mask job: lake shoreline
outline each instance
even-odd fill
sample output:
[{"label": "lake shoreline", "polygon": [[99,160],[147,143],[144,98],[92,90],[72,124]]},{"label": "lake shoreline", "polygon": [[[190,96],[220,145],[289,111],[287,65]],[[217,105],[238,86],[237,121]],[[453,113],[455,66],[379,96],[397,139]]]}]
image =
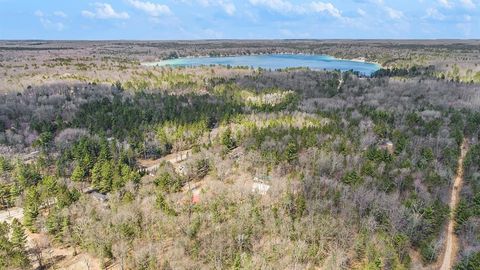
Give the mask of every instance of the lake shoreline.
[{"label": "lake shoreline", "polygon": [[357,71],[363,75],[370,75],[383,67],[378,63],[368,61],[362,57],[350,59],[340,58],[325,54],[289,53],[266,53],[264,54],[232,55],[226,56],[190,56],[178,58],[168,59],[152,62],[143,62],[140,64],[144,66],[165,67],[191,67],[219,65],[220,66],[245,67],[260,68],[276,70],[277,69],[296,68],[305,67],[314,70],[339,70],[343,72],[351,70]]},{"label": "lake shoreline", "polygon": [[353,59],[345,58],[338,58],[334,57],[339,60],[340,60],[356,62],[365,63],[375,64],[379,66],[382,70],[384,67],[384,66],[378,62],[376,61],[370,61],[363,57],[351,58]]},{"label": "lake shoreline", "polygon": [[383,65],[376,61],[367,60],[366,58],[362,57],[350,58],[336,57],[331,55],[325,54],[321,54],[299,53],[288,53],[282,52],[284,53],[263,53],[243,54],[221,55],[212,56],[208,55],[203,55],[195,56],[189,55],[189,56],[167,59],[163,59],[158,61],[150,62],[141,62],[141,65],[146,65],[153,64],[165,61],[169,61],[179,59],[205,58],[226,57],[232,57],[253,56],[276,55],[295,55],[318,56],[326,56],[331,57],[337,60],[351,61],[354,62],[366,63],[375,64],[383,68]]}]

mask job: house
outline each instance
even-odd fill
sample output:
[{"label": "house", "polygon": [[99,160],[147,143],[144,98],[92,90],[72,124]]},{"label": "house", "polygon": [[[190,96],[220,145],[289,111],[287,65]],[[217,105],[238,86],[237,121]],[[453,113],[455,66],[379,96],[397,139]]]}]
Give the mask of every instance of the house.
[{"label": "house", "polygon": [[200,198],[201,190],[202,189],[196,188],[192,190],[192,203],[195,204],[199,203],[200,202]]},{"label": "house", "polygon": [[108,199],[107,195],[101,193],[97,191],[98,190],[92,187],[88,187],[84,192],[85,194],[89,194],[92,197],[98,201],[104,203],[108,201]]},{"label": "house", "polygon": [[176,173],[180,175],[183,175],[184,176],[188,174],[188,169],[186,165],[187,164],[182,164],[176,167],[175,168]]},{"label": "house", "polygon": [[32,152],[23,156],[23,161],[26,163],[30,163],[34,161],[37,156],[38,156],[40,152],[39,151],[35,151],[33,152]]},{"label": "house", "polygon": [[155,176],[156,172],[160,166],[160,164],[157,164],[153,165],[149,167],[144,168],[143,170],[149,174],[147,175],[154,176]]},{"label": "house", "polygon": [[379,148],[385,150],[387,150],[390,154],[394,154],[394,146],[393,142],[392,142],[388,140],[384,140],[379,143]]},{"label": "house", "polygon": [[262,195],[266,195],[271,186],[270,185],[270,179],[267,177],[254,177],[253,183],[252,186],[252,192],[255,193]]},{"label": "house", "polygon": [[233,160],[237,160],[244,156],[244,153],[242,149],[238,147],[234,149],[227,155]]},{"label": "house", "polygon": [[176,154],[176,158],[175,158],[174,162],[177,163],[187,160],[189,157],[189,153],[190,155],[189,151],[183,151],[185,152],[180,152]]},{"label": "house", "polygon": [[90,193],[92,197],[96,199],[100,202],[104,203],[108,201],[108,199],[106,195],[98,192],[97,191],[93,191],[95,192]]}]

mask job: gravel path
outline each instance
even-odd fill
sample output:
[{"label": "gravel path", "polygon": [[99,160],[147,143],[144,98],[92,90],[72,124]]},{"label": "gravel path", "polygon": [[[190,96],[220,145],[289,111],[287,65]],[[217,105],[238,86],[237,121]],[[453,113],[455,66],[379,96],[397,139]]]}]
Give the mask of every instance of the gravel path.
[{"label": "gravel path", "polygon": [[450,211],[451,213],[447,229],[446,243],[444,255],[442,264],[439,270],[449,270],[453,267],[458,250],[458,239],[454,231],[455,224],[454,213],[459,201],[460,194],[464,179],[463,178],[464,173],[463,162],[465,157],[468,150],[468,145],[466,140],[464,140],[461,147],[461,154],[458,160],[458,167],[453,187],[451,192],[450,207]]}]

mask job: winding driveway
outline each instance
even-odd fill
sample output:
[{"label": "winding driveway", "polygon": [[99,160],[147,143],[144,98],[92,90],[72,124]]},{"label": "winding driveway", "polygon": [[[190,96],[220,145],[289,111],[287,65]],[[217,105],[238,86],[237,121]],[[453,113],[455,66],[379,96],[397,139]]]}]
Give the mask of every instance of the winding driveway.
[{"label": "winding driveway", "polygon": [[450,216],[447,229],[446,242],[443,260],[440,270],[449,270],[453,267],[458,250],[458,238],[454,230],[455,224],[454,213],[459,201],[460,194],[464,179],[464,171],[463,162],[465,157],[468,150],[468,145],[467,140],[463,140],[461,147],[461,152],[460,156],[458,160],[458,166],[454,183],[451,193],[451,197],[449,206],[450,208]]}]

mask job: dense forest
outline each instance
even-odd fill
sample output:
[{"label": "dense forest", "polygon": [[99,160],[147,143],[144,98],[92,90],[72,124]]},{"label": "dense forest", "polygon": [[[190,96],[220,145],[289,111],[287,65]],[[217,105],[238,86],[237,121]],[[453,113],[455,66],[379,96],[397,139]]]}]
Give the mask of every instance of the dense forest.
[{"label": "dense forest", "polygon": [[[74,254],[87,254],[97,259],[100,267],[119,267],[123,269],[314,269],[416,269],[434,267],[442,257],[445,237],[444,232],[450,215],[454,216],[460,245],[455,269],[478,269],[480,262],[480,143],[480,85],[439,77],[430,68],[384,69],[367,78],[351,72],[321,71],[298,69],[273,71],[220,67],[177,69],[152,67],[127,81],[116,81],[110,84],[94,82],[56,83],[29,87],[22,91],[11,92],[0,95],[0,209],[5,211],[15,206],[23,209],[23,218],[0,224],[0,269],[21,269],[52,267],[57,260],[43,251],[49,246],[73,249]],[[469,149],[464,161],[465,179],[458,208],[452,213],[449,207],[450,191],[458,166],[462,141],[468,141]],[[31,246],[27,238],[34,236],[48,240]]]}]

